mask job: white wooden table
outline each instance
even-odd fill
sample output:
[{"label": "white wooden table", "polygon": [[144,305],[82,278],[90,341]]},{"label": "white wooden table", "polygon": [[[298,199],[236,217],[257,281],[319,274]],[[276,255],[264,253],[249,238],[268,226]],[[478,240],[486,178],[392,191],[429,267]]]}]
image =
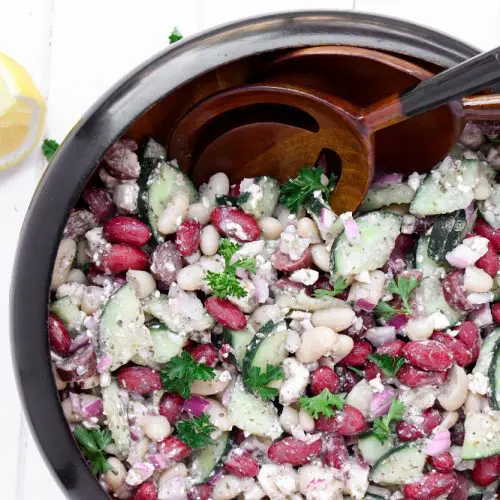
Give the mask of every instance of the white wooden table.
[{"label": "white wooden table", "polygon": [[[472,11],[470,2],[446,0],[253,0],[249,2],[216,0],[0,0],[0,49],[26,66],[48,101],[46,136],[61,140],[86,109],[114,82],[138,64],[165,46],[171,29],[176,25],[185,36],[236,18],[288,9],[354,9],[400,17],[433,27],[458,37],[482,49],[488,49],[500,44],[500,0],[475,0]],[[42,459],[23,418],[12,371],[8,331],[8,300],[10,275],[18,234],[32,194],[46,165],[38,149],[24,164],[13,170],[0,173],[0,264],[4,270],[0,284],[0,378],[3,402],[0,411],[0,499],[5,500],[63,500],[64,496]],[[29,303],[25,311],[29,315]]]}]

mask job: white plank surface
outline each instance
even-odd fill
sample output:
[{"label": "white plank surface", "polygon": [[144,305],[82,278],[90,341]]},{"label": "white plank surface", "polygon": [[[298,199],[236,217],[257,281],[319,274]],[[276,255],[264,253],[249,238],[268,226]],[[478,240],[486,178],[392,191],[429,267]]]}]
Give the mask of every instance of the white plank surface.
[{"label": "white plank surface", "polygon": [[[224,0],[183,0],[178,2],[161,0],[0,0],[0,49],[26,66],[48,100],[47,135],[61,140],[88,107],[114,82],[165,45],[172,27],[177,26],[186,35],[238,18],[285,10],[308,9],[353,9],[378,13],[411,20],[451,34],[482,49],[488,49],[500,44],[500,2],[496,0],[475,0],[473,12],[468,3],[451,0],[420,0],[416,3],[405,0],[256,0],[249,2],[228,2]],[[0,248],[0,260],[5,270],[0,285],[0,374],[4,383],[5,403],[2,408],[0,429],[2,484],[1,500],[27,500],[40,499],[63,500],[64,496],[43,462],[22,418],[11,367],[8,331],[8,291],[11,265],[19,230],[32,193],[45,164],[37,151],[19,168],[0,174],[0,213],[2,217],[2,244]]]}]

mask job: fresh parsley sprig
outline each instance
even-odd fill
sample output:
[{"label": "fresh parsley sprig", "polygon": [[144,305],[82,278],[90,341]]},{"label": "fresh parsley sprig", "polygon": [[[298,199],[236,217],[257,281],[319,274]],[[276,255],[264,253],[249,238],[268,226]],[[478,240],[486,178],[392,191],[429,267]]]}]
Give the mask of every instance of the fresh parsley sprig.
[{"label": "fresh parsley sprig", "polygon": [[281,186],[280,193],[280,202],[293,213],[297,213],[302,205],[313,195],[315,191],[320,191],[322,196],[327,200],[336,182],[336,178],[332,173],[328,185],[324,185],[321,181],[321,177],[324,172],[321,168],[305,166],[299,171],[298,177],[289,180]]},{"label": "fresh parsley sprig", "polygon": [[394,422],[401,421],[406,408],[404,404],[397,400],[393,399],[390,407],[388,412],[386,416],[377,418],[373,423],[372,434],[383,444],[388,438],[391,432],[390,424]]},{"label": "fresh parsley sprig", "polygon": [[184,37],[183,36],[180,32],[177,27],[174,27],[174,28],[169,36],[169,43],[170,45],[182,39]]},{"label": "fresh parsley sprig", "polygon": [[104,454],[104,450],[108,445],[112,443],[112,439],[111,432],[107,430],[88,429],[83,426],[78,426],[74,428],[73,434],[80,447],[82,453],[91,464],[92,468],[92,473],[95,475],[106,472],[111,469],[111,468]]},{"label": "fresh parsley sprig", "polygon": [[314,292],[314,296],[317,298],[321,298],[326,296],[330,296],[334,297],[344,292],[348,287],[347,281],[343,277],[338,277],[335,281],[333,290],[321,289],[316,289]]},{"label": "fresh parsley sprig", "polygon": [[201,416],[193,418],[181,420],[180,422],[176,424],[177,435],[179,439],[192,448],[204,448],[213,442],[209,435],[216,430],[216,427],[209,422],[209,418],[206,414],[202,414]]},{"label": "fresh parsley sprig", "polygon": [[284,378],[284,373],[282,367],[268,364],[264,372],[262,372],[260,367],[256,366],[252,366],[248,371],[245,381],[246,386],[255,394],[267,401],[275,398],[278,393],[277,388],[267,387],[270,382]]},{"label": "fresh parsley sprig", "polygon": [[223,272],[218,273],[210,271],[206,272],[205,280],[212,290],[213,295],[217,297],[225,298],[229,296],[234,296],[238,298],[246,297],[247,293],[236,276],[236,272],[237,268],[242,268],[253,274],[256,272],[256,263],[255,258],[251,258],[239,259],[232,263],[231,261],[234,255],[242,246],[227,239],[222,239],[220,244],[219,251],[225,261],[225,267]]},{"label": "fresh parsley sprig", "polygon": [[335,413],[334,408],[338,410],[342,410],[344,406],[344,396],[340,394],[333,394],[326,388],[319,394],[312,397],[302,396],[299,400],[299,404],[315,419],[322,415],[326,417],[332,417]]},{"label": "fresh parsley sprig", "polygon": [[42,152],[47,160],[48,161],[50,161],[59,147],[59,143],[56,141],[52,139],[44,139],[42,146]]},{"label": "fresh parsley sprig", "polygon": [[400,368],[405,364],[405,359],[402,357],[394,357],[387,354],[381,354],[375,353],[369,355],[368,358],[376,364],[386,376],[391,378],[395,377]]},{"label": "fresh parsley sprig", "polygon": [[176,393],[187,400],[191,395],[191,385],[193,381],[198,380],[206,381],[213,380],[215,376],[215,370],[203,363],[196,362],[188,352],[182,351],[180,355],[174,357],[169,360],[160,373],[163,388],[167,391]]},{"label": "fresh parsley sprig", "polygon": [[396,282],[395,278],[391,280],[387,288],[388,291],[401,297],[402,303],[402,307],[398,309],[384,301],[380,301],[375,308],[375,312],[381,315],[386,320],[388,320],[397,314],[413,315],[413,311],[409,301],[411,293],[419,284],[418,280],[412,276],[406,278],[402,276],[398,276]]}]

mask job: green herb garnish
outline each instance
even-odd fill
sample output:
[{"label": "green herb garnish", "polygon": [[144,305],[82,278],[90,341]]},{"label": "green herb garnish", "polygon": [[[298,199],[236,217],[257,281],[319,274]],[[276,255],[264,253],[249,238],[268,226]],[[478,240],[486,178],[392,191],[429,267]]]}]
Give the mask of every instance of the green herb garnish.
[{"label": "green herb garnish", "polygon": [[250,192],[244,192],[237,197],[233,197],[228,195],[222,195],[216,196],[216,203],[219,205],[225,205],[236,206],[247,202],[250,197]]},{"label": "green herb garnish", "polygon": [[357,368],[352,366],[347,366],[347,370],[348,369],[359,376],[363,378],[364,377],[364,373],[363,370]]},{"label": "green herb garnish", "polygon": [[183,36],[180,32],[177,27],[175,27],[169,36],[169,44],[172,44],[182,39],[183,37]]},{"label": "green herb garnish", "polygon": [[47,160],[50,161],[59,147],[59,143],[56,141],[52,139],[46,139],[43,141],[42,148],[42,152]]},{"label": "green herb garnish", "polygon": [[405,405],[398,400],[394,399],[391,403],[389,411],[387,415],[383,417],[377,418],[373,423],[372,434],[383,444],[388,438],[391,432],[390,425],[393,422],[401,421],[404,413],[406,409]]},{"label": "green herb garnish", "polygon": [[386,376],[391,378],[395,377],[400,368],[404,365],[405,361],[404,357],[394,357],[387,354],[371,354],[367,357],[376,364]]},{"label": "green herb garnish", "polygon": [[344,396],[339,394],[333,394],[328,389],[324,389],[321,393],[315,396],[311,397],[302,396],[299,400],[299,404],[315,419],[322,415],[326,417],[332,417],[335,413],[334,408],[338,410],[342,410],[344,406]]},{"label": "green herb garnish", "polygon": [[348,287],[347,281],[343,277],[338,277],[335,281],[333,290],[321,289],[316,289],[314,292],[314,296],[317,298],[321,298],[326,296],[330,296],[334,297],[340,294],[345,291]]},{"label": "green herb garnish", "polygon": [[420,284],[415,277],[411,276],[407,278],[398,275],[397,281],[394,279],[391,280],[387,288],[388,291],[401,297],[402,303],[402,307],[398,309],[384,301],[380,301],[375,308],[375,312],[381,315],[386,320],[388,320],[397,314],[413,315],[413,311],[409,300],[411,292]]},{"label": "green herb garnish", "polygon": [[209,435],[216,430],[216,427],[209,422],[209,417],[205,414],[200,415],[202,416],[183,420],[176,424],[177,435],[179,439],[192,448],[204,448],[213,442]]},{"label": "green herb garnish", "polygon": [[275,398],[278,393],[277,389],[267,386],[270,382],[284,378],[284,373],[282,368],[278,366],[268,364],[265,371],[261,373],[261,368],[257,366],[253,366],[249,369],[244,383],[252,390],[252,392],[259,396],[264,400],[271,400]]},{"label": "green herb garnish", "polygon": [[92,473],[95,475],[106,472],[111,469],[111,468],[104,454],[104,450],[108,445],[112,443],[112,439],[111,432],[107,430],[100,430],[88,429],[83,426],[78,426],[74,428],[73,434],[80,447],[82,453],[92,466]]}]

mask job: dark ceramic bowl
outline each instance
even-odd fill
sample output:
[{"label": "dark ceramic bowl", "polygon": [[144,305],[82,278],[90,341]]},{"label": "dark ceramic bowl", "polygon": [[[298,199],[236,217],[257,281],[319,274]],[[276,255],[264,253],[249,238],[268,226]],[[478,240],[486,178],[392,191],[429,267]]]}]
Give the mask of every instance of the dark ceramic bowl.
[{"label": "dark ceramic bowl", "polygon": [[49,466],[56,475],[69,497],[76,500],[103,499],[107,497],[83,460],[66,423],[52,376],[46,328],[49,287],[54,258],[68,214],[109,146],[130,127],[133,136],[144,134],[156,136],[162,132],[168,118],[162,110],[162,103],[176,92],[194,95],[199,87],[196,82],[205,81],[216,70],[233,63],[237,73],[239,63],[277,51],[306,46],[325,45],[351,45],[373,48],[397,54],[427,67],[442,68],[454,65],[476,54],[477,50],[459,41],[435,31],[400,20],[353,12],[302,12],[278,14],[250,19],[219,27],[178,43],[155,56],[121,80],[94,105],[67,136],[40,182],[26,216],[18,246],[10,298],[12,345],[18,384],[27,416],[40,448]]}]

